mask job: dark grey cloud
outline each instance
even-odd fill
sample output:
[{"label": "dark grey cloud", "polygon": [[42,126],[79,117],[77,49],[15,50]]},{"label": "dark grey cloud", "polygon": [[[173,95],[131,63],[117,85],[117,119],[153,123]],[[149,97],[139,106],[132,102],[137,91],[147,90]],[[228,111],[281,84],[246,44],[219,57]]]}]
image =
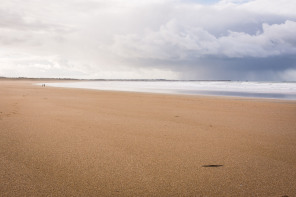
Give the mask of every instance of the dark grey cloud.
[{"label": "dark grey cloud", "polygon": [[243,58],[211,58],[201,59],[191,63],[192,64],[186,64],[187,66],[184,73],[184,77],[189,77],[193,79],[199,78],[208,80],[217,79],[225,80],[229,79],[236,80],[256,80],[263,81],[276,80],[284,78],[287,73],[285,72],[296,69],[296,60],[295,56],[275,56],[273,57],[269,57],[259,58],[255,57]]}]

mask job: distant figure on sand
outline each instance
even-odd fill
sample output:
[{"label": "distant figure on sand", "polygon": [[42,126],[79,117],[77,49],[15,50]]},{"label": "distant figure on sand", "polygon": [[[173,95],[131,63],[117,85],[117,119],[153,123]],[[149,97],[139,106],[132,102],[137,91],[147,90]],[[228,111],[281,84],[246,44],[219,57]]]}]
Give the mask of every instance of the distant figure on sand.
[{"label": "distant figure on sand", "polygon": [[42,84],[42,87],[45,87],[45,84]]}]

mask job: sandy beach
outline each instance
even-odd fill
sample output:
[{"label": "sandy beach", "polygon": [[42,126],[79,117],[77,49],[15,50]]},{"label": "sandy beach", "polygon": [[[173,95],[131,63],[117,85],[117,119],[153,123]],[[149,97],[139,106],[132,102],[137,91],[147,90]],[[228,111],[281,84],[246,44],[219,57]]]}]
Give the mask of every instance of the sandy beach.
[{"label": "sandy beach", "polygon": [[216,97],[175,95],[103,91],[46,87],[31,85],[39,81],[19,80],[0,80],[0,196],[279,196],[296,196],[296,101],[287,101],[256,99],[240,99]]}]

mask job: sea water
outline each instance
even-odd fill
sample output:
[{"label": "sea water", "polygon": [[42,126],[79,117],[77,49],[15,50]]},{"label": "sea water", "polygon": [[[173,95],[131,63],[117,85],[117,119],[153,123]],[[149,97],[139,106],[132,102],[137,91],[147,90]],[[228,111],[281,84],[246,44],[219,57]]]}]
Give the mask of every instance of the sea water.
[{"label": "sea water", "polygon": [[244,97],[262,98],[281,99],[296,100],[296,82],[257,82],[235,81],[172,81],[154,80],[142,81],[138,80],[132,81],[112,81],[82,81],[74,82],[52,83],[46,83],[46,85],[56,87],[75,88],[92,89],[99,90],[122,91],[138,92],[157,93],[179,94],[196,95],[208,95],[221,96]]}]

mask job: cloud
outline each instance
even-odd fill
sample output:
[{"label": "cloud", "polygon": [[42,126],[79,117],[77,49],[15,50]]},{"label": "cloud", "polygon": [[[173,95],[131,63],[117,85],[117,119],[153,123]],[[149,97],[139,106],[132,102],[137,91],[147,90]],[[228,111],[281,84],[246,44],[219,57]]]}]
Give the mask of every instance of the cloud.
[{"label": "cloud", "polygon": [[295,81],[296,77],[296,69],[289,69],[291,70],[286,70],[280,73],[281,76],[280,76],[283,80],[290,81],[291,81],[292,78],[295,83],[296,79]]},{"label": "cloud", "polygon": [[198,27],[184,26],[173,21],[170,21],[157,31],[148,31],[143,34],[132,34],[116,36],[113,48],[115,52],[124,57],[131,58],[175,59],[182,60],[207,56],[230,57],[240,58],[247,57],[265,57],[279,55],[285,55],[296,54],[296,38],[294,35],[296,31],[296,22],[288,21],[282,24],[277,24],[269,25],[265,23],[262,26],[262,32],[258,32],[254,35],[243,32],[234,32],[229,30],[228,34],[224,36],[218,37],[203,29]]},{"label": "cloud", "polygon": [[1,0],[0,9],[0,42],[2,49],[0,53],[0,75],[14,76],[16,75],[58,77],[62,76],[88,78],[141,78],[226,79],[281,80],[292,79],[295,68],[296,39],[294,35],[296,31],[296,4],[294,0],[280,0],[276,1],[258,0],[222,0],[216,3],[204,4],[200,1],[162,0],[134,0],[130,1],[120,0],[54,0],[47,2],[35,0],[20,1]]}]

